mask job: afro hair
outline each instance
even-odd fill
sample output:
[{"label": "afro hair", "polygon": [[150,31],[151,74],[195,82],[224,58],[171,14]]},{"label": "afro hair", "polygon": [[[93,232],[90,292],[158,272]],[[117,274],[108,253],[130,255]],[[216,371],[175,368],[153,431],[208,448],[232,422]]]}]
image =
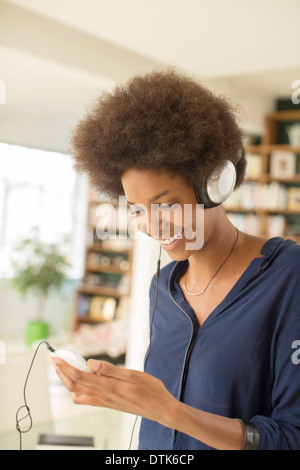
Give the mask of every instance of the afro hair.
[{"label": "afro hair", "polygon": [[243,134],[236,121],[234,108],[226,98],[215,95],[209,90],[185,75],[169,69],[165,71],[157,71],[133,77],[127,83],[116,86],[112,92],[104,92],[78,124],[73,133],[71,143],[76,170],[87,174],[93,187],[108,194],[113,200],[124,194],[121,177],[123,173],[129,168],[167,171],[173,175],[182,175],[190,185],[204,185],[212,172],[227,159],[235,160],[237,155],[242,154],[237,164],[237,175],[236,188],[240,185],[244,176],[246,165],[245,152],[242,145]]}]

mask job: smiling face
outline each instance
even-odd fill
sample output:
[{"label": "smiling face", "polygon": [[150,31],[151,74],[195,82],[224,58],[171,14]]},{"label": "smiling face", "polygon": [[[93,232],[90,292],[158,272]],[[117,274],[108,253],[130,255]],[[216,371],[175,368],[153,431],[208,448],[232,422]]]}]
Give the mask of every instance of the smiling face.
[{"label": "smiling face", "polygon": [[186,259],[198,249],[202,248],[202,243],[196,243],[197,238],[203,241],[204,222],[202,217],[198,216],[199,210],[203,212],[203,208],[200,208],[193,189],[181,175],[172,176],[167,172],[160,172],[153,170],[128,169],[122,174],[122,182],[125,194],[130,207],[130,211],[136,218],[137,228],[142,232],[158,240],[161,245],[173,259],[178,260]]}]

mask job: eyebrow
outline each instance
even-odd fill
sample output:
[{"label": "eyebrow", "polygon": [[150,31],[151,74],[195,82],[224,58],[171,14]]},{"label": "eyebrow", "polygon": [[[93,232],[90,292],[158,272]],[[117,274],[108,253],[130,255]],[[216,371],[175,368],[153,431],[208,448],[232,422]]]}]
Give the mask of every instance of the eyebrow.
[{"label": "eyebrow", "polygon": [[[166,190],[162,192],[153,197],[148,201],[151,202],[155,201],[161,197],[169,193],[170,191],[171,190]],[[127,201],[129,205],[133,205],[136,203],[132,202]]]}]

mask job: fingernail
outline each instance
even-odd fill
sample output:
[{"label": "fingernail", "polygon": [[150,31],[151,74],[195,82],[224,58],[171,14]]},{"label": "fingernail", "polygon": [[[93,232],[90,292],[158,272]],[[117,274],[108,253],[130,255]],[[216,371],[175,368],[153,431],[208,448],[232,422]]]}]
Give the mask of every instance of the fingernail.
[{"label": "fingernail", "polygon": [[101,361],[96,360],[92,359],[89,359],[87,362],[88,367],[94,371],[96,372],[100,370],[101,366]]}]

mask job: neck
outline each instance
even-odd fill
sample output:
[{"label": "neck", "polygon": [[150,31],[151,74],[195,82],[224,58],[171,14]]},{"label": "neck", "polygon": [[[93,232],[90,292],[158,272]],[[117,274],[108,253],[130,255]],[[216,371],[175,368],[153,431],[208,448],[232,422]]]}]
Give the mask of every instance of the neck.
[{"label": "neck", "polygon": [[[200,250],[192,254],[189,258],[188,275],[190,288],[199,286],[199,279],[201,279],[204,283],[210,279],[214,274],[216,270],[229,254],[235,242],[237,234],[236,228],[231,223],[223,211],[219,210],[214,223],[209,225],[210,229],[204,235],[204,245]],[[232,260],[234,253],[232,253],[231,258]],[[226,266],[224,264],[223,273]]]}]

